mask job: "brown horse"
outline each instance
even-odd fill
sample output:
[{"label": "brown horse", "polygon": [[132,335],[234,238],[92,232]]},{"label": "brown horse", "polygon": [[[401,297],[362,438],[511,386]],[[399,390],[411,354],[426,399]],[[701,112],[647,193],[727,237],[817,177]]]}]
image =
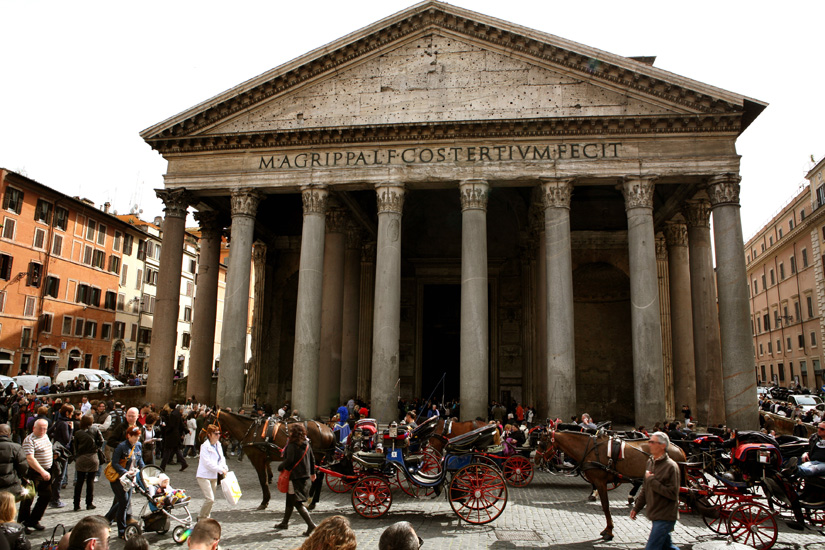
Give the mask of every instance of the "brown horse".
[{"label": "brown horse", "polygon": [[[218,408],[207,416],[204,426],[215,423],[220,429],[223,437],[230,437],[239,441],[244,454],[248,456],[258,475],[263,495],[262,501],[258,508],[260,510],[266,509],[271,496],[268,484],[272,478],[270,462],[283,460],[282,453],[287,443],[290,422],[288,423],[261,418],[253,418],[222,410]],[[334,449],[334,436],[332,430],[324,424],[311,420],[303,421],[317,462]]]},{"label": "brown horse", "polygon": [[[550,443],[581,465],[581,475],[597,489],[607,524],[605,529],[599,534],[608,541],[613,539],[613,523],[609,507],[608,484],[615,482],[641,481],[644,477],[650,452],[647,440],[626,440],[625,445],[625,457],[612,462],[609,458],[608,443],[609,437],[602,433],[594,435],[576,432],[552,430]],[[671,443],[667,449],[668,456],[678,463],[685,461],[684,451]]]},{"label": "brown horse", "polygon": [[[449,421],[447,429],[448,433],[444,434],[445,428],[445,419],[440,419],[437,424],[434,433],[430,439],[430,447],[435,449],[440,455],[443,451],[443,447],[448,440],[454,437],[465,434],[471,431],[488,425],[488,422],[475,420],[462,422],[454,421]],[[497,431],[495,435],[494,445],[500,445],[500,436]]]}]

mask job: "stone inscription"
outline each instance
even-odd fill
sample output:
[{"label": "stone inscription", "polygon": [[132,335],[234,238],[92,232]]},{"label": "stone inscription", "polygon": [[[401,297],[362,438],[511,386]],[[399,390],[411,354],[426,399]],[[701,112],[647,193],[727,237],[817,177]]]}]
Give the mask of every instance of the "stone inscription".
[{"label": "stone inscription", "polygon": [[440,147],[436,148],[420,147],[341,151],[290,153],[260,157],[258,170],[276,170],[356,166],[399,165],[442,163],[489,163],[513,161],[552,161],[562,159],[584,159],[617,158],[621,155],[622,142],[573,143],[546,145],[503,145]]}]

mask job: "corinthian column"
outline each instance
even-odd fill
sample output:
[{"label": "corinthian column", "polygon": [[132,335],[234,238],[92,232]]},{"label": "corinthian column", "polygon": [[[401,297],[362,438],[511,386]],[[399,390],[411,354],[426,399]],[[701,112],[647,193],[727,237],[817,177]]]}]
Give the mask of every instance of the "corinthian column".
[{"label": "corinthian column", "polygon": [[747,291],[747,279],[740,214],[739,195],[741,178],[735,174],[725,174],[711,178],[708,189],[714,221],[714,240],[716,256],[722,364],[723,369],[725,409],[728,426],[740,430],[758,430],[757,402],[753,397],[756,383],[753,371],[755,361]]},{"label": "corinthian column", "polygon": [[244,389],[244,368],[246,360],[248,315],[250,291],[251,257],[254,234],[255,217],[258,205],[263,198],[262,194],[251,189],[240,189],[232,192],[231,199],[231,211],[232,217],[230,254],[228,260],[227,277],[221,343],[221,361],[217,392],[217,405],[224,407],[231,407],[236,411],[242,406]]},{"label": "corinthian column", "polygon": [[347,243],[344,264],[344,271],[343,284],[344,288],[343,305],[343,323],[340,392],[340,400],[344,402],[357,396],[359,329],[360,296],[361,276],[361,238],[360,231],[351,223],[347,228]]},{"label": "corinthian column", "polygon": [[699,426],[707,426],[725,423],[724,397],[721,362],[721,352],[714,275],[709,228],[710,205],[707,200],[687,201],[684,211],[687,224],[689,250],[690,284],[692,303],[697,408],[696,412]]},{"label": "corinthian column", "polygon": [[324,248],[321,326],[321,344],[318,389],[318,407],[320,415],[327,415],[338,407],[341,378],[341,363],[343,320],[344,264],[346,248],[346,234],[347,218],[345,209],[337,207],[326,210],[326,231]]},{"label": "corinthian column", "polygon": [[548,415],[565,419],[577,414],[576,377],[575,368],[574,313],[570,227],[570,205],[573,183],[571,179],[542,179],[542,198],[544,211],[546,278],[546,358],[544,377],[546,381]]},{"label": "corinthian column", "polygon": [[636,424],[650,425],[665,417],[665,408],[660,311],[658,293],[658,281],[653,218],[653,205],[654,177],[626,177],[621,189],[624,195],[628,220],[629,265],[630,271],[632,337],[634,376],[635,419]]},{"label": "corinthian column", "polygon": [[175,354],[179,308],[183,246],[185,229],[185,220],[190,196],[183,188],[173,190],[157,190],[156,195],[164,202],[163,243],[161,251],[153,326],[146,397],[151,403],[166,403],[172,396],[172,383],[175,364]]},{"label": "corinthian column", "polygon": [[403,207],[404,185],[388,184],[377,186],[378,225],[373,330],[373,345],[371,391],[372,416],[382,422],[390,422],[398,418],[398,402],[400,315],[401,267],[401,216]]},{"label": "corinthian column", "polygon": [[375,291],[375,267],[376,245],[375,241],[364,242],[361,248],[360,285],[360,317],[359,322],[357,395],[366,401],[371,401],[371,371],[374,305]]},{"label": "corinthian column", "polygon": [[675,407],[679,411],[681,406],[687,404],[693,412],[697,410],[696,399],[696,377],[695,364],[690,274],[688,247],[687,226],[683,223],[669,222],[664,229],[667,244],[672,345]]},{"label": "corinthian column", "polygon": [[462,416],[469,420],[486,416],[488,401],[488,371],[489,359],[488,312],[487,237],[486,211],[489,187],[485,180],[468,180],[459,185],[462,210],[461,308],[460,317],[460,395]]},{"label": "corinthian column", "polygon": [[254,287],[253,293],[254,297],[252,321],[251,348],[252,350],[244,392],[243,402],[250,405],[256,401],[261,402],[266,392],[266,385],[261,372],[262,360],[261,353],[263,338],[263,320],[266,316],[264,310],[266,294],[266,264],[267,248],[266,244],[258,240],[253,244],[252,251]]},{"label": "corinthian column", "polygon": [[217,211],[204,211],[193,214],[199,223],[201,232],[197,284],[197,292],[194,303],[189,375],[188,374],[186,396],[195,396],[198,403],[211,403],[211,383],[214,349],[220,250],[222,229]]},{"label": "corinthian column", "polygon": [[327,189],[322,187],[309,187],[302,190],[303,210],[303,220],[296,315],[292,389],[293,406],[297,408],[303,418],[314,418],[318,413],[318,379],[320,359],[321,317],[325,221],[328,193]]}]

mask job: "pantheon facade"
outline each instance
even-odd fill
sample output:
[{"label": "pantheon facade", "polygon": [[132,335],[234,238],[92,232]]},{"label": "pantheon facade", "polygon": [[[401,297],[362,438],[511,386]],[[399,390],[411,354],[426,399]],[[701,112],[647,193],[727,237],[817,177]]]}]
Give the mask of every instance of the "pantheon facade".
[{"label": "pantheon facade", "polygon": [[[489,401],[516,401],[561,419],[587,411],[598,420],[651,425],[689,404],[700,422],[750,428],[757,426],[754,367],[739,201],[740,179],[736,140],[767,104],[653,67],[654,58],[626,58],[440,2],[427,1],[377,22],[237,86],[142,132],[142,137],[169,162],[161,197],[166,207],[148,393],[154,402],[169,398],[174,360],[174,339],[186,208],[194,206],[202,234],[188,393],[207,400],[212,363],[220,234],[231,236],[221,341],[218,404],[236,408],[255,399],[276,404],[288,400],[306,417],[323,415],[355,395],[370,401],[372,415],[386,422],[396,417],[398,397],[460,398],[462,419],[485,417]],[[252,334],[248,336],[249,294],[254,287]],[[252,341],[252,359],[245,364],[247,341]]]}]

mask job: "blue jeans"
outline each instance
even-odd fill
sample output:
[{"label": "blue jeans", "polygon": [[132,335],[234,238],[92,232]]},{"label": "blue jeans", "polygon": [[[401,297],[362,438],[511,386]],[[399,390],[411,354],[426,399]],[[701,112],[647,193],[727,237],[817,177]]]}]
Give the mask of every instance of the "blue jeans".
[{"label": "blue jeans", "polygon": [[670,534],[673,530],[675,525],[675,521],[653,520],[652,526],[648,541],[644,550],[680,550],[672,543]]},{"label": "blue jeans", "polygon": [[798,467],[799,474],[805,477],[811,477],[822,476],[825,472],[825,462],[817,461],[811,461],[800,464]]}]

